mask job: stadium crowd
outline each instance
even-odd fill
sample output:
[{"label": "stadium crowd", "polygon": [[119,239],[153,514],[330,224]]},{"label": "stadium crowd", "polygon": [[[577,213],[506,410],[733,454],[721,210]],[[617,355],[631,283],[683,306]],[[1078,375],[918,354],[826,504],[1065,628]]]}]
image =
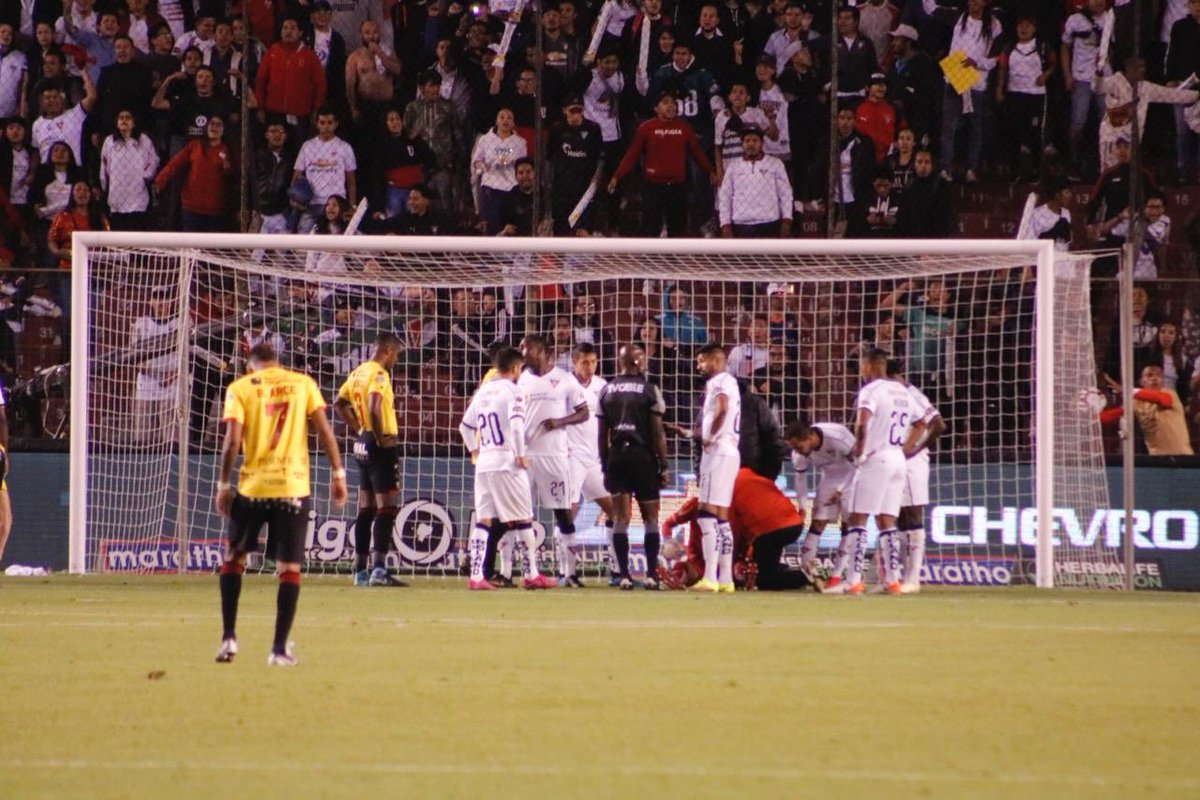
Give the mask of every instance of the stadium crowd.
[{"label": "stadium crowd", "polygon": [[[1149,226],[1135,276],[1146,281],[1192,275],[1192,251],[1172,227],[1165,187],[1195,183],[1200,137],[1192,78],[1200,69],[1200,0],[1161,0],[1146,17],[1144,59],[1132,59],[1131,0],[860,0],[833,7],[834,0],[640,0],[550,0],[537,4],[375,0],[35,0],[13,0],[0,8],[0,262],[4,263],[0,357],[17,369],[15,330],[31,320],[69,315],[70,233],[83,229],[342,233],[360,198],[370,203],[360,231],[393,234],[729,236],[790,236],[835,206],[838,236],[940,238],[970,232],[960,218],[965,186],[1037,185],[1041,201],[1026,235],[1055,238],[1063,249],[1118,246],[1128,238],[1132,115],[1141,120]],[[1156,365],[1186,407],[1200,341],[1200,317],[1193,297],[1148,285],[1138,329],[1139,363]],[[813,377],[795,355],[800,315],[765,295],[706,313],[750,315],[719,327],[752,352],[753,378],[799,386]],[[410,353],[447,353],[455,313],[481,329],[505,324],[494,294],[430,295],[405,304]],[[850,342],[922,336],[904,309],[937,301],[938,286],[880,287]],[[678,299],[666,297],[636,320],[652,360],[704,340],[690,324],[671,332]],[[566,295],[539,309],[551,336],[614,336]],[[1004,291],[975,322],[953,326],[962,336],[1012,335],[1015,300]],[[415,395],[428,359],[409,356],[404,371]],[[1071,186],[1096,180],[1085,205]],[[829,152],[839,154],[830,186]]]}]

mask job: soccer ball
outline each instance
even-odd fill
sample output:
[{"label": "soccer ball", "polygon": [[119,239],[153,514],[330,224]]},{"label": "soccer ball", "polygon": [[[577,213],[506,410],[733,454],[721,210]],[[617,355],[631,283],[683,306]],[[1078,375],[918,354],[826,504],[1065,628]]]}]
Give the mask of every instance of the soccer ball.
[{"label": "soccer ball", "polygon": [[1086,388],[1079,391],[1079,406],[1081,411],[1095,415],[1097,415],[1104,410],[1107,405],[1107,399],[1104,394],[1095,388]]}]

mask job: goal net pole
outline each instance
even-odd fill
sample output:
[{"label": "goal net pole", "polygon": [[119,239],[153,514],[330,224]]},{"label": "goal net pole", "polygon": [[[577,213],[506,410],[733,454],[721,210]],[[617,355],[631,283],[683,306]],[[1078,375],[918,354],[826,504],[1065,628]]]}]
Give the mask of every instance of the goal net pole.
[{"label": "goal net pole", "polygon": [[[222,264],[228,275],[244,280],[258,271],[252,252],[270,252],[277,261],[262,271],[330,289],[341,283],[359,287],[496,287],[503,303],[511,306],[511,297],[559,283],[580,291],[584,284],[613,280],[640,283],[646,301],[652,299],[651,281],[716,282],[711,301],[728,302],[729,286],[782,280],[837,293],[841,281],[858,289],[881,282],[960,275],[962,280],[1023,264],[1037,266],[1033,298],[1036,308],[1029,346],[1034,352],[1034,425],[1025,435],[1034,453],[1033,483],[1036,501],[1035,583],[1051,587],[1055,581],[1055,445],[1070,447],[1074,435],[1090,436],[1088,421],[1072,420],[1066,438],[1056,439],[1055,364],[1055,273],[1064,258],[1088,259],[1056,253],[1050,240],[945,240],[923,241],[574,239],[335,236],[147,233],[75,233],[72,257],[74,319],[71,351],[73,364],[86,365],[96,343],[102,350],[121,335],[102,328],[93,339],[91,284],[117,280],[130,296],[148,287],[138,285],[142,258],[151,258],[158,280],[179,282],[174,311],[179,327],[170,334],[179,375],[169,444],[155,455],[174,462],[174,467],[144,466],[148,456],[131,466],[115,466],[144,481],[150,469],[164,470],[157,488],[172,510],[181,568],[186,570],[188,529],[198,524],[195,514],[207,514],[207,472],[189,478],[189,437],[187,418],[190,386],[188,349],[196,350],[188,323],[191,276],[198,262]],[[95,555],[89,552],[89,429],[106,422],[91,406],[93,388],[90,369],[75,369],[71,388],[70,570],[79,573],[95,567]],[[305,272],[306,253],[377,259],[385,268],[371,274]],[[138,522],[127,508],[136,504],[136,490],[122,486],[123,475],[104,474],[100,492],[129,492],[127,506],[101,509],[110,530]],[[157,358],[156,342],[126,357],[125,366]],[[844,332],[819,321],[812,335]],[[1072,464],[1066,481],[1088,480]],[[275,313],[268,302],[263,312],[272,320]],[[614,333],[623,341],[629,333],[622,329]],[[126,264],[113,275],[112,263]],[[1086,291],[1073,301],[1086,303]],[[833,302],[823,293],[817,303]],[[984,528],[998,525],[983,518]]]},{"label": "goal net pole", "polygon": [[72,308],[70,358],[72,367],[70,384],[69,483],[69,543],[68,566],[70,574],[81,574],[86,571],[87,542],[88,482],[87,461],[89,392],[90,388],[90,368],[82,367],[89,362],[91,325],[75,323],[78,318],[90,319],[89,301],[90,269],[88,243],[74,239],[72,247]]},{"label": "goal net pole", "polygon": [[1036,342],[1036,416],[1035,441],[1037,525],[1037,544],[1035,560],[1035,580],[1038,588],[1052,588],[1054,584],[1054,550],[1053,538],[1054,516],[1054,437],[1055,393],[1052,389],[1055,379],[1054,341],[1055,333],[1055,253],[1053,240],[1038,240],[1040,244],[1037,253],[1036,314],[1035,330]]}]

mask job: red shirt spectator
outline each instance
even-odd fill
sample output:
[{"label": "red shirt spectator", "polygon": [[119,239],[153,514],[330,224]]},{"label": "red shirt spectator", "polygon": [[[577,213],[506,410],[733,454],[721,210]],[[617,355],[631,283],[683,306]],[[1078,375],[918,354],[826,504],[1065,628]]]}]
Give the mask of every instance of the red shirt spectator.
[{"label": "red shirt spectator", "polygon": [[255,90],[260,110],[267,113],[286,114],[306,118],[324,104],[327,90],[324,70],[315,52],[300,42],[300,28],[295,20],[287,19],[282,23],[280,41],[268,48],[258,69]]},{"label": "red shirt spectator", "polygon": [[72,198],[69,206],[54,217],[49,230],[47,244],[51,253],[59,257],[58,268],[63,269],[71,269],[71,256],[72,233],[76,231],[98,231],[109,230],[109,223],[93,198],[92,191],[87,182],[81,180],[72,185]]},{"label": "red shirt spectator", "polygon": [[[207,136],[203,139],[193,139],[174,157],[166,165],[154,180],[154,187],[162,192],[179,173],[186,173],[181,195],[181,204],[184,211],[207,218],[219,218],[226,212],[226,189],[235,170],[232,156],[228,147],[221,139],[224,133],[224,121],[219,117],[212,117],[207,127]],[[188,223],[185,215],[185,229],[192,230],[197,229]]]},{"label": "red shirt spectator", "polygon": [[898,121],[895,109],[885,98],[887,91],[887,78],[881,73],[874,73],[868,88],[868,96],[856,109],[856,129],[873,142],[876,163],[880,164],[884,162],[895,139],[898,128]]},{"label": "red shirt spectator", "polygon": [[690,124],[673,116],[665,118],[661,115],[640,125],[628,150],[613,176],[611,189],[632,171],[641,157],[644,180],[654,183],[675,185],[684,183],[687,178],[687,158],[689,153],[705,173],[712,174],[713,168]]}]

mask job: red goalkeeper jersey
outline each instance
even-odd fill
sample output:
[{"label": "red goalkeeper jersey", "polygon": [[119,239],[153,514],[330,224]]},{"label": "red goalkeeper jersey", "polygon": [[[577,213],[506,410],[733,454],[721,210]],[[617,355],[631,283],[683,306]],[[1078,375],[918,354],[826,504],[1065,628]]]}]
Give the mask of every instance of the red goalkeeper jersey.
[{"label": "red goalkeeper jersey", "polygon": [[[734,537],[735,553],[748,553],[757,537],[775,531],[804,524],[804,518],[773,481],[744,467],[739,470],[735,483],[729,521]],[[688,499],[678,510],[661,523],[661,534],[668,537],[672,528],[687,522],[690,526],[687,558],[701,566],[704,562],[701,546],[701,533],[696,520],[699,504],[698,497]]]}]

